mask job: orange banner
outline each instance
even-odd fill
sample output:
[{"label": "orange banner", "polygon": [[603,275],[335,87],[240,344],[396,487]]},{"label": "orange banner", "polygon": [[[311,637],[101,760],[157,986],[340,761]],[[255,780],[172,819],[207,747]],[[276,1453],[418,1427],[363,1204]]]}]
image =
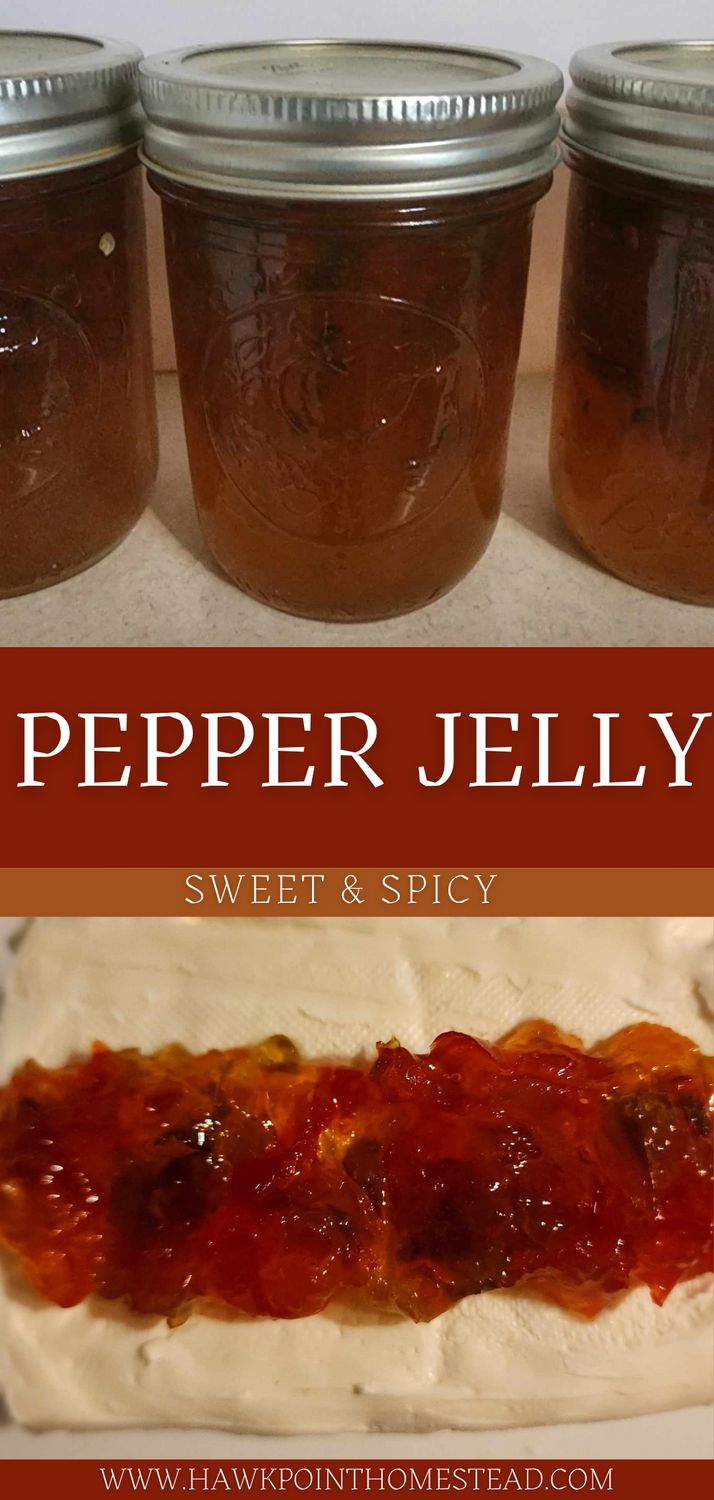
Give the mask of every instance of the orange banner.
[{"label": "orange banner", "polygon": [[641,916],[712,915],[714,911],[714,869],[586,868],[448,868],[280,869],[84,868],[18,868],[0,868],[0,914],[10,916],[34,915],[199,916],[361,916],[626,915]]}]

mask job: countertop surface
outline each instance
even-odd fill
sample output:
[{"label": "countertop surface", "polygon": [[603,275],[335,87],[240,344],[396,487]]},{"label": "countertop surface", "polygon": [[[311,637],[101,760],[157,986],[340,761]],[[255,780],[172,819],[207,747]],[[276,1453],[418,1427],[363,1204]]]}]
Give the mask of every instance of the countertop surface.
[{"label": "countertop surface", "polygon": [[159,476],[148,509],[134,530],[116,551],[88,571],[48,590],[0,602],[0,645],[5,646],[560,646],[702,646],[714,643],[714,612],[642,593],[598,569],[578,549],[561,524],[550,498],[546,463],[550,382],[547,376],[526,376],[519,381],[512,427],[503,514],[485,557],[449,595],[424,610],[395,620],[364,625],[326,624],[284,616],[246,597],[217,570],[202,539],[192,502],[176,376],[162,375],[158,381],[162,457]]}]

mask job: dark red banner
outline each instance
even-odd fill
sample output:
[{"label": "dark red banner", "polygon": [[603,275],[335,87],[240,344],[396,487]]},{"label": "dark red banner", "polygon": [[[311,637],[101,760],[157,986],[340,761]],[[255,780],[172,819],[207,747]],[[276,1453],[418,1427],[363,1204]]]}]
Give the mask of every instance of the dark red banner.
[{"label": "dark red banner", "polygon": [[5,866],[189,866],[370,865],[581,866],[702,866],[710,864],[714,806],[714,650],[398,650],[8,650],[3,651],[3,690],[0,714],[0,792]]},{"label": "dark red banner", "polygon": [[669,1500],[676,1492],[691,1500],[703,1500],[711,1494],[712,1464],[702,1461],[539,1461],[535,1458],[527,1461],[492,1460],[426,1461],[397,1460],[362,1462],[358,1460],[253,1462],[240,1460],[134,1463],[123,1461],[6,1461],[0,1464],[0,1484],[9,1500],[98,1500],[106,1495],[165,1494],[217,1495],[246,1494],[261,1496],[279,1494],[288,1497],[346,1494],[395,1496],[399,1494],[516,1495],[559,1497],[582,1495],[612,1496],[617,1500]]}]

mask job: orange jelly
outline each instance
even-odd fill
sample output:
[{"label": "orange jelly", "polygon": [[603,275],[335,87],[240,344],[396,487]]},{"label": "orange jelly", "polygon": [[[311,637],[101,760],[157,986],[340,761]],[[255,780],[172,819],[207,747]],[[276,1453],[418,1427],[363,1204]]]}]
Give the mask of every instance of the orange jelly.
[{"label": "orange jelly", "polygon": [[327,620],[376,619],[415,610],[447,591],[470,569],[488,545],[500,506],[535,203],[550,186],[562,78],[550,64],[516,54],[391,42],[299,41],[193,48],[145,60],[140,71],[147,120],[144,156],[162,201],[170,292],[191,475],[199,519],[216,561],[242,589],[277,609]]},{"label": "orange jelly", "polygon": [[234,201],[151,176],[162,196],[167,260],[186,433],[197,509],[210,550],[234,581],[267,604],[300,615],[342,619],[376,618],[412,610],[445,592],[475,564],[490,540],[499,513],[526,286],[533,210],[547,183],[429,205],[332,205]]},{"label": "orange jelly", "polygon": [[346,1296],[420,1321],[432,1319],[468,1295],[519,1287],[590,1318],[631,1287],[645,1285],[660,1304],[676,1284],[710,1270],[712,1226],[712,1065],[689,1040],[657,1025],[637,1024],[592,1051],[543,1022],[533,1021],[492,1047],[455,1031],[438,1037],[428,1055],[413,1055],[395,1042],[380,1046],[374,1063],[314,1062],[303,1058],[284,1036],[258,1046],[194,1056],[174,1045],[152,1056],[95,1048],[92,1055],[52,1071],[27,1062],[0,1093],[0,1240],[37,1294],[65,1307],[91,1296],[123,1300],[131,1310],[181,1320],[195,1305],[281,1319],[307,1316]]},{"label": "orange jelly", "polygon": [[141,514],[156,473],[157,445],[141,172],[135,147],[140,131],[135,49],[95,40],[0,32],[0,517],[0,596],[19,594],[57,582],[86,567],[117,545]]},{"label": "orange jelly", "polygon": [[638,587],[692,603],[714,605],[714,70],[714,42],[588,48],[574,58],[566,124],[566,159],[572,170],[570,189],[552,421],[551,473],[555,502],[572,533],[599,564]]}]

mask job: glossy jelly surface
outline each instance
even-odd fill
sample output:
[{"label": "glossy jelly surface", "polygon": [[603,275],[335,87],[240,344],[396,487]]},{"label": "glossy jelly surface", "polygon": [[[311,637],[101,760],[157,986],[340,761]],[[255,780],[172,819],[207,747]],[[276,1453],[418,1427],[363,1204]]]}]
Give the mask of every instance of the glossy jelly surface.
[{"label": "glossy jelly surface", "polygon": [[443,593],[468,571],[488,544],[498,514],[526,285],[533,206],[550,179],[516,189],[420,205],[263,202],[197,191],[151,177],[162,197],[171,301],[193,486],[201,524],[212,552],[233,581],[268,604],[295,614],[331,619],[369,619],[410,611]]},{"label": "glossy jelly surface", "polygon": [[0,183],[0,595],[16,594],[51,584],[87,566],[115,546],[140,515],[156,472],[157,447],[141,173],[131,150],[99,166]]},{"label": "glossy jelly surface", "polygon": [[672,184],[585,159],[572,150],[568,157],[574,169],[570,188],[552,424],[551,471],[554,496],[565,521],[580,543],[604,568],[645,589],[699,604],[714,604],[714,191]]},{"label": "glossy jelly surface", "polygon": [[152,1056],[95,1048],[91,1056],[51,1072],[28,1062],[0,1093],[0,1242],[17,1257],[26,1281],[45,1298],[67,1307],[93,1294],[124,1301],[132,1310],[183,1319],[195,1304],[278,1318],[303,1317],[344,1296],[421,1321],[431,1319],[463,1298],[489,1290],[520,1287],[590,1318],[627,1289],[644,1283],[661,1303],[675,1284],[711,1268],[712,1190],[711,1065],[690,1041],[659,1026],[638,1024],[591,1053],[543,1022],[532,1022],[492,1047],[459,1033],[443,1033],[426,1055],[413,1055],[395,1043],[379,1047],[375,1063],[348,1064],[305,1061],[285,1037],[270,1038],[263,1046],[194,1056],[172,1046]]}]

